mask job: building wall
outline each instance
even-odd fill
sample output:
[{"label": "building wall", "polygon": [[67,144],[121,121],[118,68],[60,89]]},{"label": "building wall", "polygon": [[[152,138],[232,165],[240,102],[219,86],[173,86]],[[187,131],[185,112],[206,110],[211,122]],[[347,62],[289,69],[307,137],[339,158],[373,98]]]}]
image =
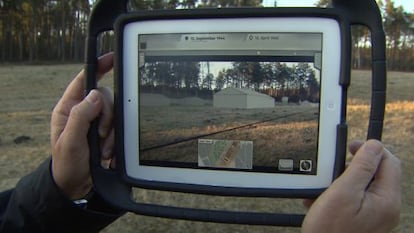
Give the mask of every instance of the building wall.
[{"label": "building wall", "polygon": [[247,108],[251,109],[252,108],[272,108],[275,106],[274,101],[274,99],[270,97],[268,98],[267,98],[263,96],[259,96],[255,95],[257,96],[248,96],[247,99]]},{"label": "building wall", "polygon": [[218,94],[220,95],[214,95],[213,98],[213,107],[222,108],[242,108],[242,109],[246,108],[246,95],[242,94],[224,95]]}]

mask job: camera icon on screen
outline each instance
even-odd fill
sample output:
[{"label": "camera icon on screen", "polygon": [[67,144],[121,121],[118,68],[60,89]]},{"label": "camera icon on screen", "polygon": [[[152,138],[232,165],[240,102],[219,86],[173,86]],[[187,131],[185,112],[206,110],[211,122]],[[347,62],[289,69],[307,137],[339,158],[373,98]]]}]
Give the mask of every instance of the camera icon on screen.
[{"label": "camera icon on screen", "polygon": [[311,172],[312,170],[312,160],[300,160],[299,166],[299,170],[302,172]]}]

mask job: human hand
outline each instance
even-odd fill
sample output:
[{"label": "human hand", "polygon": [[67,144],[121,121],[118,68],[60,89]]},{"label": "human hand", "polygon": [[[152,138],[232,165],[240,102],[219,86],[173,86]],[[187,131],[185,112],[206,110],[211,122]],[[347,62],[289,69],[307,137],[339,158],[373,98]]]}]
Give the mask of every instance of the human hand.
[{"label": "human hand", "polygon": [[[58,186],[67,197],[73,200],[82,198],[92,189],[92,180],[90,175],[89,160],[89,148],[87,139],[90,123],[98,117],[100,117],[99,126],[99,134],[101,141],[101,149],[103,158],[110,160],[113,154],[114,138],[114,132],[112,124],[113,114],[113,99],[111,91],[105,88],[101,88],[97,90],[92,90],[85,98],[85,75],[83,69],[72,81],[55,107],[52,114],[51,121],[52,174],[54,180]],[[103,75],[112,69],[113,63],[113,54],[109,53],[99,58],[98,63],[97,79],[99,80]]]},{"label": "human hand", "polygon": [[351,163],[341,176],[335,180],[331,186],[319,197],[315,201],[305,200],[304,204],[310,208],[306,216],[302,225],[302,233],[343,233],[347,232],[352,233],[388,233],[398,225],[401,205],[401,167],[399,159],[387,150],[383,146],[379,141],[373,140],[369,140],[364,144],[361,142],[352,142],[349,148],[354,157]]}]

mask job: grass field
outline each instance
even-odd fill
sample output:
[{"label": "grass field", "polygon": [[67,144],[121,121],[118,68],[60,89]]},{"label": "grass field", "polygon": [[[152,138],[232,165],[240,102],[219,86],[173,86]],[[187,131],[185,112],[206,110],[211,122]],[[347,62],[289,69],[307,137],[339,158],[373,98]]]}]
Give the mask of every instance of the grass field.
[{"label": "grass field", "polygon": [[290,158],[296,161],[310,159],[315,160],[317,149],[317,134],[318,106],[307,103],[302,105],[292,104],[279,105],[275,108],[241,109],[216,108],[211,105],[197,106],[174,106],[162,107],[156,106],[140,108],[140,121],[144,123],[140,125],[141,134],[140,139],[140,150],[151,149],[140,152],[140,159],[171,161],[193,163],[197,164],[198,158],[198,139],[236,140],[251,141],[254,153],[253,160],[253,166],[264,166],[277,168],[279,159]]},{"label": "grass field", "polygon": [[[19,178],[33,170],[40,162],[50,155],[49,142],[49,123],[51,110],[71,78],[81,69],[81,65],[69,65],[39,66],[0,65],[0,190],[4,190],[15,185]],[[390,72],[388,76],[388,101],[384,128],[383,141],[387,147],[401,159],[403,164],[403,206],[400,225],[394,232],[405,233],[414,232],[414,163],[414,73],[408,73]],[[244,210],[270,212],[284,212],[305,213],[300,200],[285,200],[265,198],[258,198],[211,197],[204,195],[192,195],[154,191],[136,190],[136,198],[148,202],[153,202],[183,206],[218,209]],[[204,223],[139,216],[127,214],[103,231],[107,233],[116,232],[299,232],[299,229],[289,228],[230,225],[226,224]],[[348,111],[349,139],[364,139],[366,132],[369,111],[370,81],[370,71],[353,71],[352,76],[352,83],[349,92]],[[21,143],[15,143],[16,139],[20,139]],[[112,81],[105,81],[108,86]]]}]

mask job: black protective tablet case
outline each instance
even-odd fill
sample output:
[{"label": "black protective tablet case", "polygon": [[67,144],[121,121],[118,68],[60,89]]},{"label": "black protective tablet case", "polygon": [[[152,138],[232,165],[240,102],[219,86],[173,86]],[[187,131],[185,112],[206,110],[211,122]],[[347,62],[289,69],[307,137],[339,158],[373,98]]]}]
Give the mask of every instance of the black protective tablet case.
[{"label": "black protective tablet case", "polygon": [[[372,84],[371,111],[367,138],[381,139],[385,105],[386,79],[385,36],[382,26],[382,19],[375,0],[333,0],[333,8],[254,8],[170,10],[126,12],[126,1],[99,0],[95,5],[90,16],[88,31],[85,67],[87,78],[86,86],[88,91],[96,88],[97,50],[97,39],[99,34],[106,31],[115,29],[115,32],[122,32],[123,25],[140,20],[167,19],[229,18],[240,17],[315,17],[330,18],[338,21],[341,28],[341,65],[340,84],[343,89],[343,93],[341,109],[341,122],[337,127],[337,139],[334,178],[338,177],[344,169],[347,136],[346,113],[347,88],[350,83],[351,41],[351,25],[366,25],[371,30],[372,56]],[[225,211],[185,208],[133,202],[131,198],[132,187],[192,193],[232,196],[270,197],[293,198],[316,198],[323,190],[319,189],[289,190],[226,188],[220,187],[144,181],[131,179],[126,175],[123,153],[123,136],[122,95],[115,91],[115,116],[117,169],[113,170],[103,169],[100,164],[99,138],[97,132],[98,121],[94,122],[89,133],[89,141],[91,149],[91,171],[95,190],[109,203],[119,208],[139,214],[153,216],[200,221],[240,224],[290,226],[300,226],[305,216],[297,214],[285,214]],[[118,35],[115,53],[115,70],[120,70],[122,51],[122,35]],[[116,72],[116,86],[122,86],[123,78],[121,72]]]}]

